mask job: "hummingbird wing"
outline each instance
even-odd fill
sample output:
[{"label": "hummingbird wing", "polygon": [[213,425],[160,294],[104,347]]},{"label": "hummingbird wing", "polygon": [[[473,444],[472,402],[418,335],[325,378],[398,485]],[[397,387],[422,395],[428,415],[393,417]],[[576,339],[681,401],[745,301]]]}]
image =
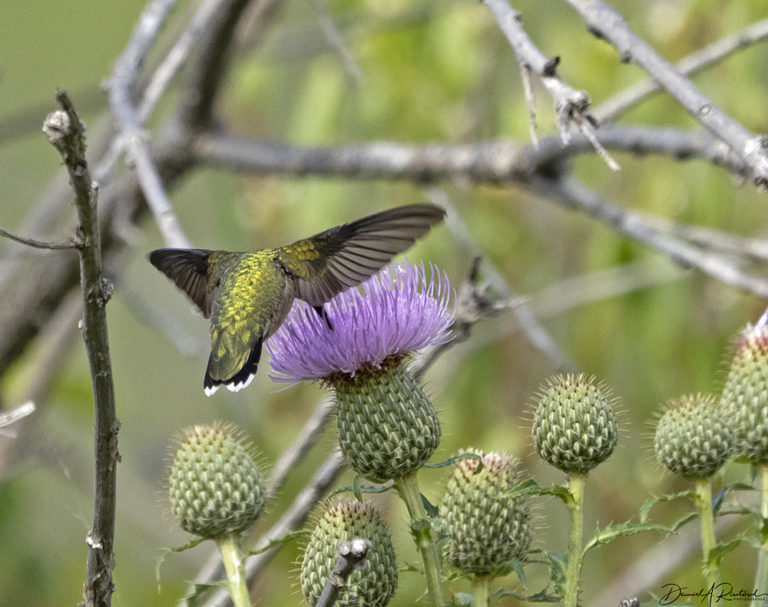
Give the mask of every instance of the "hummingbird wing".
[{"label": "hummingbird wing", "polygon": [[439,207],[429,204],[414,204],[399,207],[373,214],[352,222],[335,227],[277,250],[279,262],[297,279],[298,297],[315,306],[320,306],[338,293],[361,283],[376,273],[396,255],[404,251],[433,226],[444,219],[445,211]]},{"label": "hummingbird wing", "polygon": [[167,248],[152,251],[149,256],[149,261],[159,270],[174,281],[177,286],[185,291],[202,312],[206,318],[210,318],[213,301],[215,296],[215,285],[210,285],[209,274],[209,259],[213,251],[202,249],[179,249]]}]

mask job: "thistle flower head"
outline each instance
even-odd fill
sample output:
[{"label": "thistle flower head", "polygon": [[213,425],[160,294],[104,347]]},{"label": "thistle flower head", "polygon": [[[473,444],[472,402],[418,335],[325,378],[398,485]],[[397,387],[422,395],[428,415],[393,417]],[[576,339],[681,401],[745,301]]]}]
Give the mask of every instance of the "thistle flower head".
[{"label": "thistle flower head", "polygon": [[367,553],[365,565],[351,573],[340,592],[334,605],[341,607],[364,605],[374,607],[385,606],[394,594],[397,587],[398,571],[395,554],[389,531],[378,512],[368,503],[353,501],[342,501],[330,505],[319,518],[304,552],[301,568],[300,581],[304,596],[312,606],[316,603],[337,561],[340,541],[358,538],[370,541],[370,548]]},{"label": "thistle flower head", "polygon": [[585,474],[610,456],[618,440],[618,426],[611,404],[612,399],[607,388],[595,384],[594,378],[582,374],[576,375],[557,376],[552,378],[539,396],[532,428],[534,446],[540,457],[555,467],[567,473]]},{"label": "thistle flower head", "polygon": [[200,537],[216,539],[242,531],[255,521],[262,511],[266,500],[266,493],[261,473],[241,435],[234,426],[221,424],[195,426],[187,429],[178,444],[170,470],[169,481],[169,499],[172,513],[184,530]]},{"label": "thistle flower head", "polygon": [[329,323],[303,301],[297,301],[279,330],[268,340],[266,348],[271,357],[272,379],[285,382],[326,378],[340,373],[353,376],[362,368],[380,368],[388,359],[403,358],[412,352],[434,344],[444,343],[450,339],[449,330],[453,315],[448,306],[450,287],[446,276],[430,265],[428,273],[423,264],[414,266],[407,263],[387,267],[361,285],[362,290],[350,289],[338,295],[323,306]]},{"label": "thistle flower head", "polygon": [[439,509],[445,532],[449,537],[445,550],[447,560],[460,570],[481,575],[503,574],[511,559],[523,559],[531,544],[531,526],[527,507],[521,498],[511,498],[508,494],[516,482],[515,461],[509,454],[490,452],[486,454],[477,450],[467,450],[481,457],[483,468],[477,473],[478,461],[474,459],[462,459],[455,464]]},{"label": "thistle flower head", "polygon": [[658,461],[673,473],[688,479],[704,479],[713,475],[725,462],[731,454],[733,443],[733,433],[726,418],[710,396],[685,396],[670,403],[667,409],[658,422],[654,439],[654,448]]},{"label": "thistle flower head", "polygon": [[721,407],[728,417],[735,434],[735,452],[755,463],[768,462],[768,310],[755,325],[748,325],[737,338],[735,349],[721,399]]}]

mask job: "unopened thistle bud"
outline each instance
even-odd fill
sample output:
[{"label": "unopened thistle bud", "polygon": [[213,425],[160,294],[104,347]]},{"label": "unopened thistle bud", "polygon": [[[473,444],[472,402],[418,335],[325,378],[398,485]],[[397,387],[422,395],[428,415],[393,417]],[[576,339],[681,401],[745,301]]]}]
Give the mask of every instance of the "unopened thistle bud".
[{"label": "unopened thistle bud", "polygon": [[319,518],[306,547],[301,567],[300,581],[303,594],[310,605],[315,605],[339,557],[339,542],[359,538],[370,542],[363,566],[350,574],[334,605],[338,607],[356,606],[381,607],[387,604],[396,591],[398,579],[398,569],[389,531],[378,513],[370,504],[356,501],[343,501],[329,506]]},{"label": "unopened thistle bud", "polygon": [[768,318],[764,314],[755,326],[748,325],[738,338],[726,383],[722,393],[721,406],[735,434],[734,452],[754,463],[768,463]]},{"label": "unopened thistle bud", "polygon": [[170,470],[169,497],[172,513],[185,531],[205,538],[218,539],[230,534],[240,532],[252,524],[261,513],[265,503],[265,489],[260,471],[241,435],[233,426],[220,424],[195,426],[187,429],[179,442]]},{"label": "unopened thistle bud", "polygon": [[675,474],[688,479],[704,479],[713,475],[727,460],[731,453],[733,444],[733,433],[726,418],[710,396],[686,396],[670,403],[666,411],[658,421],[654,439],[654,448],[658,461]]},{"label": "unopened thistle bud", "polygon": [[595,384],[595,378],[581,374],[553,377],[539,395],[532,428],[532,436],[535,449],[542,458],[555,467],[567,473],[585,474],[607,459],[611,455],[618,439],[618,426],[611,404],[613,400],[607,387]]},{"label": "unopened thistle bud", "polygon": [[341,377],[334,384],[337,402],[337,421],[340,448],[355,471],[373,480],[381,481],[403,477],[421,468],[431,456],[439,444],[440,427],[436,411],[416,380],[401,364],[395,363],[391,367],[360,372],[353,377]]},{"label": "unopened thistle bud", "polygon": [[455,464],[439,509],[444,531],[449,537],[445,550],[447,560],[454,566],[463,571],[480,575],[504,574],[506,565],[513,559],[521,560],[527,554],[531,541],[531,530],[528,510],[522,498],[510,498],[509,493],[516,483],[515,464],[510,455],[491,452],[487,454],[477,450],[468,450],[481,457],[483,468],[477,473],[478,461],[474,459],[462,459]]}]

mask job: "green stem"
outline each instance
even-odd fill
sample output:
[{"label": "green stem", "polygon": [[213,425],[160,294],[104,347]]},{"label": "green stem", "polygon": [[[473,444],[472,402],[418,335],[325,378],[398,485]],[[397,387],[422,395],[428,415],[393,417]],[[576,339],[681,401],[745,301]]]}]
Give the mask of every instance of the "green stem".
[{"label": "green stem", "polygon": [[490,586],[490,577],[488,576],[475,575],[472,579],[472,590],[474,601],[474,607],[490,607],[490,602],[489,592]]},{"label": "green stem", "polygon": [[216,541],[219,548],[226,573],[229,591],[231,596],[234,607],[252,607],[246,582],[246,575],[244,561],[239,544],[239,536],[232,534]]},{"label": "green stem", "polygon": [[[758,464],[761,478],[761,521],[760,534],[761,546],[758,553],[758,560],[754,588],[758,594],[768,592],[768,463],[763,462]],[[765,603],[756,599],[751,602],[750,607],[756,607],[764,605]]]},{"label": "green stem", "polygon": [[440,557],[434,537],[432,527],[423,504],[415,472],[404,477],[394,480],[394,484],[401,498],[405,502],[411,521],[411,529],[414,540],[421,554],[424,566],[428,592],[432,607],[443,607],[444,603],[442,593],[440,567]]},{"label": "green stem", "polygon": [[577,607],[580,587],[580,575],[583,557],[583,517],[584,495],[587,474],[570,473],[569,478],[569,489],[573,499],[569,504],[571,524],[569,550],[563,599],[564,607]]},{"label": "green stem", "polygon": [[700,479],[695,481],[695,488],[701,524],[701,536],[704,571],[707,587],[711,588],[719,583],[719,575],[718,568],[710,562],[710,554],[716,544],[714,528],[714,519],[712,509],[712,500],[711,483],[709,479]]}]

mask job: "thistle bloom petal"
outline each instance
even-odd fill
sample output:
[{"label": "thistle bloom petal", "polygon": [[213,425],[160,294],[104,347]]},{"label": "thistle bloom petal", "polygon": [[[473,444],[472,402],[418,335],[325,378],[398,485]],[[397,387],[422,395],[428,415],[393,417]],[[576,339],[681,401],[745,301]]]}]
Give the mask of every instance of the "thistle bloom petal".
[{"label": "thistle bloom petal", "polygon": [[297,300],[278,332],[267,343],[266,348],[270,355],[273,372],[270,376],[275,381],[289,382],[324,378],[340,372],[352,376],[361,368],[380,368],[385,360],[394,356],[402,356],[425,347],[449,341],[453,312],[448,306],[450,286],[446,275],[430,264],[428,276],[423,263],[415,266],[407,263],[401,265],[393,264],[362,284],[360,289],[350,289],[338,295],[324,306],[329,323],[303,301]]}]

